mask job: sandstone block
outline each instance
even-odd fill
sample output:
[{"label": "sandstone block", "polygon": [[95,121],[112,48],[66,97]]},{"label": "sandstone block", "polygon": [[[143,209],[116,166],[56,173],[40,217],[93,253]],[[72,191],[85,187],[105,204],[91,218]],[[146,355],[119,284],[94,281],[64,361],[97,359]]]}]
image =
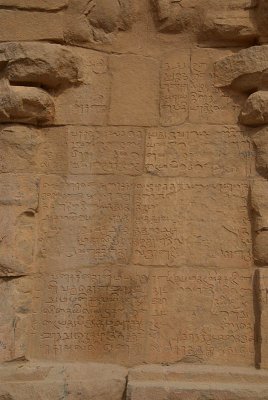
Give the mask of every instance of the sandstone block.
[{"label": "sandstone block", "polygon": [[161,125],[172,126],[176,124],[180,124],[186,121],[189,115],[189,97],[190,75],[189,73],[190,69],[190,53],[186,51],[183,53],[173,52],[165,54],[162,60],[160,71],[160,105]]},{"label": "sandstone block", "polygon": [[[177,266],[189,265],[194,266],[224,266],[228,262],[228,266],[245,267],[251,263],[251,229],[248,219],[247,203],[248,191],[248,184],[244,181],[233,182],[226,180],[209,179],[205,182],[200,178],[189,181],[185,178],[177,178],[155,177],[139,178],[135,183],[135,206],[133,263],[138,265]],[[209,221],[206,215],[209,208]],[[214,235],[216,230],[219,235]],[[219,225],[219,215],[221,221]]]},{"label": "sandstone block", "polygon": [[229,55],[230,51],[223,49],[197,49],[192,51],[191,60],[191,82],[189,91],[190,95],[189,120],[192,123],[232,124],[236,123],[244,99],[239,95],[228,89],[222,90],[215,86],[213,65],[218,60],[225,56]]},{"label": "sandstone block", "polygon": [[41,2],[38,0],[27,0],[27,3],[23,0],[0,0],[0,9],[1,7],[8,8],[13,8],[25,10],[33,10],[56,11],[61,9],[68,6],[68,0],[42,0]]},{"label": "sandstone block", "polygon": [[268,39],[268,29],[267,25],[268,11],[268,5],[267,0],[259,0],[256,14],[257,23],[259,32],[260,32],[260,41],[264,43],[267,43]]},{"label": "sandstone block", "polygon": [[4,72],[4,74],[9,81],[15,84],[20,82],[24,84],[39,85],[43,87],[52,88],[60,86],[75,84],[79,81],[78,62],[77,58],[73,56],[72,52],[66,48],[62,46],[54,44],[36,43],[6,43],[0,45],[0,51],[4,56],[7,62]]},{"label": "sandstone block", "polygon": [[41,400],[54,400],[64,398],[72,400],[79,399],[93,398],[97,400],[121,400],[125,389],[126,383],[127,370],[119,366],[108,364],[80,363],[72,364],[68,363],[64,364],[42,363],[17,363],[2,366],[0,370],[0,399],[27,400],[33,396]]},{"label": "sandstone block", "polygon": [[256,151],[256,167],[259,173],[264,176],[267,176],[268,170],[268,128],[264,128],[261,130],[253,136],[253,141],[255,145]]},{"label": "sandstone block", "polygon": [[33,311],[31,343],[28,356],[55,360],[84,361],[93,360],[106,363],[112,358],[114,362],[126,365],[136,365],[140,363],[170,363],[179,362],[220,364],[225,365],[252,365],[254,358],[254,341],[252,291],[252,274],[251,267],[247,269],[219,268],[147,268],[122,265],[122,267],[112,266],[102,266],[57,272],[53,268],[45,269],[33,278]]},{"label": "sandstone block", "polygon": [[262,88],[262,75],[268,67],[268,48],[267,44],[262,46],[254,46],[240,51],[234,54],[221,59],[216,62],[214,67],[215,79],[216,85],[223,87],[232,85],[235,88],[241,91],[248,92]]},{"label": "sandstone block", "polygon": [[45,91],[39,88],[18,86],[9,86],[2,83],[2,90],[0,98],[0,122],[21,122],[27,124],[44,124],[53,122],[55,112],[54,107],[54,103],[50,95]]},{"label": "sandstone block", "polygon": [[254,218],[253,225],[255,233],[254,242],[254,256],[256,261],[262,265],[267,265],[268,261],[268,211],[267,206],[268,184],[266,179],[256,179],[252,185],[251,190],[251,202],[254,213]]},{"label": "sandstone block", "polygon": [[225,400],[238,400],[267,399],[267,371],[257,371],[253,368],[230,367],[226,368],[218,366],[192,365],[182,363],[168,366],[150,365],[136,367],[130,370],[128,378],[127,395],[127,400],[136,400],[140,399],[149,400],[153,399],[162,400],[170,399],[173,400],[191,400],[202,399]]},{"label": "sandstone block", "polygon": [[47,40],[54,41],[63,41],[63,36],[64,16],[62,12],[54,13],[36,12],[32,12],[21,10],[1,10],[0,15],[0,24],[2,27],[0,34],[0,42],[21,41]]},{"label": "sandstone block", "polygon": [[162,176],[201,177],[245,177],[254,175],[255,169],[255,153],[251,141],[243,131],[234,125],[215,125],[211,126],[207,124],[183,124],[178,127],[158,128],[151,128],[147,130],[146,141],[146,156],[145,163],[146,171],[154,175]]},{"label": "sandstone block", "polygon": [[268,369],[268,272],[266,268],[261,268],[258,270],[259,286],[259,308],[260,316],[259,314],[260,321],[260,325],[259,330],[261,343],[260,344],[261,348],[260,349],[260,364],[261,368],[264,368]]},{"label": "sandstone block", "polygon": [[157,62],[149,58],[130,55],[123,55],[121,56],[112,56],[110,59],[110,69],[112,76],[111,99],[111,103],[109,115],[109,123],[113,125],[148,126],[157,124],[159,120],[159,92],[157,87],[157,83],[159,72],[159,67]]},{"label": "sandstone block", "polygon": [[203,25],[199,36],[203,40],[214,42],[221,43],[221,47],[222,46],[229,44],[233,45],[237,43],[253,43],[257,36],[258,35],[257,30],[253,23],[251,18],[249,12],[245,10],[235,10],[225,11],[221,10],[221,12],[208,12],[205,16]]},{"label": "sandstone block", "polygon": [[240,114],[239,119],[242,124],[250,126],[256,126],[263,125],[268,123],[268,91],[258,91],[249,96]]},{"label": "sandstone block", "polygon": [[[131,177],[109,176],[89,176],[70,175],[63,177],[50,175],[52,176],[44,176],[41,180],[39,212],[38,264],[46,268],[55,265],[60,269],[68,267],[73,268],[92,265],[119,264],[127,262],[130,256],[132,228],[132,213],[133,189]],[[66,240],[70,244],[65,247]]]},{"label": "sandstone block", "polygon": [[67,15],[67,21],[65,33],[65,37],[68,42],[75,43],[110,43],[116,33],[129,29],[131,25],[133,17],[133,8],[131,0],[123,0],[119,2],[116,0],[102,0],[96,1],[78,0],[70,0]]}]

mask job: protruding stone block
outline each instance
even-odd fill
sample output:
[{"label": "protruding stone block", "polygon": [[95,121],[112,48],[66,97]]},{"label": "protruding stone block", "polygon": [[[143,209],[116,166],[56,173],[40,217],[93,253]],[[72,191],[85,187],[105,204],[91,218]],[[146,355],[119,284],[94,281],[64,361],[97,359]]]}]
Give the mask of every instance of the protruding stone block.
[{"label": "protruding stone block", "polygon": [[60,86],[75,84],[79,82],[79,74],[78,70],[79,66],[79,60],[74,56],[70,50],[60,45],[40,43],[35,42],[33,43],[10,43],[0,44],[0,54],[2,53],[5,57],[7,64],[4,73],[5,77],[11,82],[15,84],[19,82],[33,85],[39,85],[48,88],[54,88]]},{"label": "protruding stone block", "polygon": [[220,87],[232,86],[237,89],[243,92],[249,92],[253,90],[261,89],[262,75],[268,68],[268,45],[264,45],[262,46],[256,46],[244,49],[234,54],[221,59],[215,63],[214,67],[215,79],[215,84]]},{"label": "protruding stone block", "polygon": [[52,123],[55,111],[53,99],[47,92],[42,89],[33,87],[14,86],[10,86],[6,84],[2,85],[0,99],[0,122],[20,122],[26,124],[45,124]]},{"label": "protruding stone block", "polygon": [[268,173],[268,128],[266,127],[265,127],[253,136],[253,141],[255,145],[256,151],[256,167],[258,172],[262,175],[266,177],[267,177]]},{"label": "protruding stone block", "polygon": [[249,97],[244,105],[239,117],[240,122],[245,125],[252,126],[257,126],[264,125],[268,123],[268,91],[258,91],[249,96]]}]

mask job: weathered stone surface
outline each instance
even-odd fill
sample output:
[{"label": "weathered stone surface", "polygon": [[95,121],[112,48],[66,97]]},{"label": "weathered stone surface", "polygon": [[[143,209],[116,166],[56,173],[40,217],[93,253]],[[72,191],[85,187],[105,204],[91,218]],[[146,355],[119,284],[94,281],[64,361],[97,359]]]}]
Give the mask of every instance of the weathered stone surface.
[{"label": "weathered stone surface", "polygon": [[[135,184],[135,207],[133,263],[146,265],[195,266],[227,266],[245,267],[251,265],[251,247],[250,224],[248,220],[247,200],[248,194],[248,184],[244,181],[237,181],[233,182],[226,180],[209,179],[205,182],[201,179],[146,177],[138,180]],[[209,220],[207,216],[207,210],[209,210]]]},{"label": "weathered stone surface", "polygon": [[268,128],[264,128],[261,130],[253,136],[253,141],[255,145],[256,151],[256,167],[259,173],[264,176],[267,176],[268,172]]},{"label": "weathered stone surface", "polygon": [[41,2],[38,0],[27,0],[25,3],[25,0],[0,0],[0,9],[1,7],[8,8],[13,8],[25,10],[35,10],[54,11],[59,10],[67,6],[68,4],[68,0],[42,0]]},{"label": "weathered stone surface", "polygon": [[258,6],[256,16],[258,29],[260,33],[260,40],[261,42],[268,43],[268,29],[267,25],[268,11],[268,5],[267,0],[259,0],[258,2]]},{"label": "weathered stone surface", "polygon": [[237,400],[268,399],[267,372],[257,371],[252,368],[228,368],[201,366],[191,366],[186,364],[167,366],[150,365],[135,368],[130,371],[128,379],[127,400],[136,400],[140,399],[149,400],[153,399],[160,400],[166,400],[167,398],[173,400],[179,400],[183,399],[188,400],[204,399],[223,400]]},{"label": "weathered stone surface", "polygon": [[127,370],[122,367],[110,364],[96,364],[92,363],[82,364],[79,363],[71,364],[36,363],[25,364],[19,363],[2,366],[0,369],[1,382],[0,387],[0,399],[26,400],[34,396],[41,400],[53,400],[62,398],[75,399],[83,399],[90,398],[98,400],[121,400],[125,389],[126,383]]},{"label": "weathered stone surface", "polygon": [[63,41],[64,15],[62,12],[54,13],[36,12],[32,12],[20,10],[1,10],[0,15],[0,24],[2,28],[0,34],[0,42],[21,41],[47,40],[54,41]]},{"label": "weathered stone surface", "polygon": [[28,357],[62,360],[96,360],[107,363],[110,358],[119,364],[132,365],[144,362],[175,362],[182,361],[196,363],[212,363],[252,365],[254,361],[254,340],[252,290],[252,273],[251,269],[213,268],[207,270],[198,268],[160,269],[136,268],[124,266],[120,267],[108,267],[84,268],[74,271],[66,270],[59,273],[45,271],[35,277],[33,298],[34,306],[31,340],[31,350]]},{"label": "weathered stone surface", "polygon": [[[59,269],[68,267],[73,269],[78,267],[91,265],[125,263],[129,260],[131,249],[132,231],[131,233],[133,190],[130,177],[96,177],[71,175],[67,177],[48,176],[41,179],[39,213],[40,223],[38,237],[39,263],[47,268],[56,264]],[[68,240],[68,248],[64,245]]]},{"label": "weathered stone surface", "polygon": [[245,125],[251,126],[255,126],[264,125],[268,123],[268,91],[258,91],[249,96],[249,97],[244,105],[239,117],[240,122]]},{"label": "weathered stone surface", "polygon": [[70,50],[62,46],[53,44],[37,43],[9,43],[0,45],[0,55],[2,52],[2,57],[5,57],[7,64],[4,71],[4,74],[10,82],[16,83],[21,82],[25,84],[39,85],[43,87],[52,88],[59,86],[77,83],[79,79],[78,64],[79,60],[75,58]]},{"label": "weathered stone surface", "polygon": [[260,311],[259,319],[260,317],[259,324],[260,322],[259,332],[261,344],[260,353],[260,364],[261,368],[268,368],[268,270],[265,268],[261,268],[258,270],[259,286],[259,313]]},{"label": "weathered stone surface", "polygon": [[214,63],[218,60],[230,54],[230,52],[224,49],[220,50],[216,49],[197,49],[192,51],[191,58],[191,76],[190,94],[189,121],[195,123],[231,124],[237,123],[236,122],[243,103],[243,98],[229,89],[222,90],[215,86],[214,77]]},{"label": "weathered stone surface", "polygon": [[262,84],[262,79],[263,73],[268,69],[268,48],[267,44],[262,46],[254,46],[240,51],[234,54],[221,59],[216,62],[214,70],[215,74],[215,81],[216,85],[223,87],[232,85],[235,88],[241,91],[248,92],[255,91],[258,89],[263,89]]},{"label": "weathered stone surface", "polygon": [[5,84],[1,84],[0,107],[0,122],[21,122],[27,124],[47,124],[53,122],[55,110],[54,107],[54,103],[50,95],[42,89],[38,88],[22,86],[10,86]]},{"label": "weathered stone surface", "polygon": [[189,96],[190,74],[189,75],[190,67],[190,51],[180,52],[175,51],[164,55],[161,65],[160,76],[160,106],[161,124],[169,126],[185,122],[189,116]]},{"label": "weathered stone surface", "polygon": [[67,16],[67,21],[65,35],[66,39],[71,42],[86,43],[86,42],[93,43],[109,43],[113,37],[113,35],[119,31],[124,31],[130,28],[133,17],[133,13],[132,2],[129,0],[123,0],[119,2],[118,0],[89,0],[70,0]]},{"label": "weathered stone surface", "polygon": [[[58,400],[99,399],[217,400],[268,399],[267,372],[252,372],[254,366],[267,368],[266,273],[268,262],[268,189],[266,127],[255,128],[268,122],[268,56],[265,20],[267,2],[251,0],[49,0],[40,1],[0,0],[0,300],[0,361],[8,366],[0,365],[0,398],[24,400],[31,398]],[[126,366],[143,365],[130,371],[128,379],[126,369],[112,366],[110,362]]]},{"label": "weathered stone surface", "polygon": [[200,34],[200,38],[209,41],[214,42],[221,43],[221,46],[225,46],[229,43],[231,46],[234,45],[246,43],[253,43],[256,38],[257,38],[258,34],[257,30],[248,11],[246,10],[234,10],[226,11],[220,10],[222,11],[215,11],[209,12],[205,15],[204,19],[204,23]]},{"label": "weathered stone surface", "polygon": [[130,55],[123,55],[121,56],[113,56],[110,60],[110,70],[112,75],[111,102],[109,116],[109,123],[112,125],[131,125],[146,126],[157,125],[159,118],[159,93],[157,83],[159,72],[159,68],[158,63],[154,60],[147,58]]},{"label": "weathered stone surface", "polygon": [[254,215],[253,228],[255,233],[254,242],[254,254],[256,261],[262,265],[266,265],[268,262],[268,212],[266,199],[268,194],[268,182],[264,179],[255,179],[251,187],[251,204],[254,211]]},{"label": "weathered stone surface", "polygon": [[148,173],[161,176],[206,177],[226,177],[230,176],[243,177],[254,175],[255,152],[248,136],[240,129],[234,125],[210,125],[183,124],[178,127],[158,128],[152,128],[148,129],[146,139],[146,153],[145,166]]}]

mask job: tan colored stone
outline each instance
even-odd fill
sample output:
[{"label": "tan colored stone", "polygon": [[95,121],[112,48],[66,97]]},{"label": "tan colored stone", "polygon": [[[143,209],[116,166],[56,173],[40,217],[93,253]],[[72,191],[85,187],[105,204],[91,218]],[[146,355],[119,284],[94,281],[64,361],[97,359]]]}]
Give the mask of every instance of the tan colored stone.
[{"label": "tan colored stone", "polygon": [[127,398],[133,400],[144,399],[152,400],[150,399],[164,400],[168,399],[177,400],[185,399],[190,400],[204,399],[223,400],[238,400],[267,399],[267,372],[258,370],[252,368],[230,367],[226,368],[218,366],[213,366],[181,364],[167,366],[153,365],[141,366],[131,369],[128,377]]},{"label": "tan colored stone", "polygon": [[0,45],[0,53],[3,53],[7,63],[4,73],[10,82],[28,84],[51,88],[78,83],[79,79],[78,64],[79,60],[75,58],[70,50],[60,45],[40,43],[34,42],[36,43],[7,43]]},{"label": "tan colored stone", "polygon": [[259,264],[263,265],[267,265],[268,261],[268,213],[267,204],[268,186],[268,182],[264,179],[255,179],[251,187],[251,204],[254,212],[253,217],[253,227],[255,234],[253,241],[254,255],[255,259]]},{"label": "tan colored stone", "polygon": [[21,9],[24,10],[35,10],[54,11],[59,10],[67,6],[68,4],[68,0],[42,0],[40,3],[40,0],[27,0],[25,4],[25,0],[0,0],[0,7]]},{"label": "tan colored stone", "polygon": [[39,124],[52,122],[54,115],[54,105],[52,100],[46,92],[40,89],[23,87],[17,86],[18,87],[4,88],[0,101],[1,107],[0,118],[1,122],[19,122],[31,124]]},{"label": "tan colored stone", "polygon": [[198,7],[196,2],[191,0],[185,0],[181,3],[180,1],[164,0],[153,0],[153,3],[155,6],[159,21],[158,29],[162,32],[169,33],[177,33],[181,32],[185,30],[197,30],[201,24],[202,18],[203,17],[202,12],[203,11],[202,7]]},{"label": "tan colored stone", "polygon": [[108,362],[111,358],[116,364],[132,365],[142,362],[145,358],[145,346],[148,312],[148,298],[149,277],[148,270],[144,268],[134,269],[126,266],[118,267],[100,267],[70,271],[66,270],[56,274],[53,270],[49,274],[45,271],[37,276],[33,282],[35,290],[33,294],[34,310],[32,322],[31,343],[29,357],[53,360],[87,361],[92,360],[100,362]]},{"label": "tan colored stone", "polygon": [[0,376],[1,380],[0,389],[0,399],[27,400],[33,396],[41,400],[53,400],[63,398],[67,398],[71,400],[80,399],[93,398],[97,400],[121,400],[125,389],[127,370],[122,367],[110,364],[79,363],[73,364],[68,363],[62,364],[58,364],[39,362],[34,363],[18,363],[6,365],[0,368]]},{"label": "tan colored stone", "polygon": [[229,52],[224,49],[220,50],[212,49],[197,49],[192,51],[191,60],[191,75],[190,100],[189,121],[195,123],[231,124],[236,123],[243,101],[243,96],[241,96],[228,89],[223,90],[215,86],[213,65],[218,60],[229,54]]},{"label": "tan colored stone", "polygon": [[229,44],[233,45],[237,43],[243,44],[244,43],[252,43],[256,40],[258,33],[256,28],[253,22],[249,12],[246,10],[231,10],[225,11],[221,10],[220,12],[210,11],[206,14],[204,20],[204,24],[201,31],[200,37],[205,40],[209,40],[213,43],[219,43],[223,46]]},{"label": "tan colored stone", "polygon": [[189,103],[190,63],[190,53],[185,51],[184,55],[176,51],[164,55],[161,66],[160,87],[160,104],[161,124],[169,126],[182,123],[186,121],[189,115]]},{"label": "tan colored stone", "polygon": [[147,130],[146,149],[146,157],[145,166],[147,171],[153,175],[166,176],[199,177],[246,177],[254,175],[255,153],[250,140],[246,134],[235,125],[217,125],[185,124],[178,127],[160,128],[152,128]]},{"label": "tan colored stone", "polygon": [[259,0],[258,2],[258,6],[256,14],[257,23],[258,29],[260,33],[260,41],[264,43],[268,43],[268,29],[267,25],[268,11],[268,5],[267,0]]},{"label": "tan colored stone", "polygon": [[[39,264],[53,269],[56,264],[58,269],[80,267],[84,266],[123,263],[129,260],[131,250],[132,230],[132,211],[133,191],[130,177],[97,177],[69,175],[68,177],[53,176],[42,177],[39,210],[39,220],[40,220],[38,237],[39,259]],[[68,247],[64,246],[68,240]]]},{"label": "tan colored stone", "polygon": [[32,87],[14,86],[10,86],[3,84],[5,85],[1,85],[0,107],[0,122],[21,122],[27,124],[45,124],[53,122],[55,112],[53,100],[49,94],[42,89]]},{"label": "tan colored stone", "polygon": [[261,368],[268,368],[268,272],[266,268],[261,268],[258,270],[259,278],[259,297],[260,305],[259,303],[260,311],[259,309],[260,314],[259,316],[260,320],[260,324],[259,331],[261,343],[260,354],[260,364]]},{"label": "tan colored stone", "polygon": [[121,30],[126,30],[130,28],[133,17],[133,12],[132,2],[129,0],[121,0],[120,2],[116,0],[89,0],[70,0],[68,9],[65,36],[66,40],[75,43],[99,43],[109,43],[113,38],[114,34]]},{"label": "tan colored stone", "polygon": [[38,276],[34,284],[35,291],[32,296],[35,303],[32,323],[31,350],[28,357],[62,360],[95,360],[106,362],[112,358],[115,362],[130,365],[145,362],[164,362],[171,363],[179,361],[220,363],[231,365],[241,364],[252,365],[254,361],[254,340],[252,290],[252,271],[247,270],[215,268],[206,270],[198,268],[162,269],[152,269],[123,267],[101,267],[58,273],[46,271]]},{"label": "tan colored stone", "polygon": [[240,114],[239,119],[242,124],[250,126],[255,126],[264,125],[268,123],[268,91],[258,91],[249,96]]},{"label": "tan colored stone", "polygon": [[131,55],[122,55],[120,56],[112,56],[110,59],[110,71],[112,75],[111,98],[111,102],[109,116],[109,123],[112,125],[149,126],[157,124],[159,119],[159,93],[157,85],[159,70],[158,62],[150,58],[142,57]]},{"label": "tan colored stone", "polygon": [[253,141],[255,145],[256,151],[256,166],[257,170],[261,175],[266,176],[267,176],[268,170],[268,130],[266,127],[261,130],[253,136]]},{"label": "tan colored stone", "polygon": [[251,228],[248,219],[247,201],[248,193],[248,184],[244,181],[234,181],[211,179],[204,180],[199,179],[143,177],[135,183],[135,207],[133,263],[139,265],[200,266],[224,266],[245,267],[251,265]]},{"label": "tan colored stone", "polygon": [[0,42],[21,41],[45,40],[56,41],[63,41],[63,36],[64,18],[62,12],[56,13],[35,12],[31,12],[20,10],[0,10],[0,24],[2,28],[0,34]]},{"label": "tan colored stone", "polygon": [[[6,280],[0,279],[0,315],[1,319],[0,334],[0,362],[7,361],[12,361],[20,358],[24,358],[29,337],[29,327],[30,319],[28,318],[30,310],[31,298],[29,295],[30,289],[28,285],[27,278],[21,278],[15,279]],[[23,335],[21,335],[20,326],[22,319],[24,323]],[[0,377],[0,381],[2,382],[2,377]]]},{"label": "tan colored stone", "polygon": [[215,82],[217,86],[223,87],[232,85],[235,88],[241,91],[248,92],[262,88],[262,76],[268,67],[268,48],[267,44],[262,46],[254,46],[240,51],[232,55],[225,57],[223,57],[215,63],[214,71],[215,73]]}]

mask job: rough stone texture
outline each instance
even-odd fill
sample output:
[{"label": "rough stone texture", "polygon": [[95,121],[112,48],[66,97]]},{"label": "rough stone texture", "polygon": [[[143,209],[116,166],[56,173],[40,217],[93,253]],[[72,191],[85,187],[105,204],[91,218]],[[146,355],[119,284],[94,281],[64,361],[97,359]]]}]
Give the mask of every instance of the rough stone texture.
[{"label": "rough stone texture", "polygon": [[27,0],[25,3],[25,0],[0,0],[0,7],[7,8],[14,8],[24,10],[39,10],[52,11],[61,9],[67,6],[68,4],[68,0],[42,0],[41,2],[38,0]]},{"label": "rough stone texture", "polygon": [[268,399],[267,372],[259,371],[252,369],[238,368],[204,367],[181,364],[167,367],[154,365],[138,367],[131,370],[128,379],[127,400],[137,400],[141,399],[148,400],[154,399],[159,400],[164,400],[168,399],[175,400],[195,400],[199,399],[228,400],[247,400]]},{"label": "rough stone texture", "polygon": [[260,300],[259,307],[260,316],[259,314],[260,322],[260,333],[259,331],[261,345],[260,354],[260,366],[263,368],[268,368],[268,336],[267,332],[268,318],[268,273],[266,268],[260,268],[258,272],[259,282],[259,302]]},{"label": "rough stone texture", "polygon": [[2,366],[0,370],[1,381],[0,386],[0,399],[27,400],[31,397],[42,400],[69,399],[67,400],[82,399],[107,400],[122,400],[125,389],[127,372],[126,368],[110,364],[95,364],[91,363],[83,364],[78,363],[74,364],[31,363],[30,365],[17,362],[19,363]]},{"label": "rough stone texture", "polygon": [[241,123],[245,125],[251,126],[255,126],[264,125],[268,123],[268,91],[258,91],[250,95],[245,104],[242,110],[239,118]]},{"label": "rough stone texture", "polygon": [[183,400],[245,400],[268,399],[267,374],[267,326],[268,207],[267,155],[268,89],[267,0],[72,0],[38,1],[0,0],[0,363],[0,399],[96,400]]},{"label": "rough stone texture", "polygon": [[10,82],[21,82],[29,84],[38,85],[49,88],[54,88],[60,86],[69,85],[77,83],[79,79],[78,66],[79,60],[74,57],[71,51],[62,46],[51,44],[39,43],[9,43],[0,45],[0,53],[2,58],[6,60],[7,65],[5,65],[4,74]]},{"label": "rough stone texture", "polygon": [[254,243],[255,257],[258,262],[265,266],[268,262],[268,253],[267,249],[268,237],[268,215],[266,201],[267,196],[268,192],[268,182],[264,179],[256,179],[252,185],[251,190],[251,202],[254,213],[254,217],[253,226],[255,234]]},{"label": "rough stone texture", "polygon": [[258,132],[253,136],[253,140],[256,150],[256,167],[258,171],[262,176],[267,177],[268,169],[268,128],[264,128]]}]

